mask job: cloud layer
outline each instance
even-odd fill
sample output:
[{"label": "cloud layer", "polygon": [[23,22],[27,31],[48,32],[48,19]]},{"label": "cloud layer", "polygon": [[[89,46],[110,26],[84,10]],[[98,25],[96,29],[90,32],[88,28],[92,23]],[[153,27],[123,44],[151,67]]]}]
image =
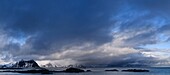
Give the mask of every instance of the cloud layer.
[{"label": "cloud layer", "polygon": [[[66,65],[71,64],[90,64],[119,66],[138,65],[142,65],[146,66],[151,65],[158,66],[165,65],[169,65],[169,60],[167,60],[170,56],[165,56],[167,51],[169,52],[170,47],[166,47],[166,49],[161,49],[163,48],[154,46],[161,46],[158,44],[163,43],[168,44],[170,38],[169,33],[170,35],[169,27],[170,29],[169,20],[170,13],[168,5],[170,1],[166,0],[163,1],[159,0],[144,0],[140,1],[132,0],[93,0],[49,0],[51,1],[43,0],[19,0],[15,1],[7,0],[0,0],[0,42],[1,44],[0,49],[1,59],[1,63],[6,62],[14,61],[22,59],[35,59],[43,64],[45,63],[52,62],[60,65],[65,63]],[[153,47],[148,46],[153,44]]]}]

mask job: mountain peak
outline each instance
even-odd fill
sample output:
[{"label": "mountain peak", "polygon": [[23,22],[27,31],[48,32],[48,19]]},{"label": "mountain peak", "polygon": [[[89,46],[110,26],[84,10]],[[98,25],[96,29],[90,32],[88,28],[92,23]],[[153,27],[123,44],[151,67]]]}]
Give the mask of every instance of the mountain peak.
[{"label": "mountain peak", "polygon": [[40,66],[33,60],[23,60],[23,59],[20,61],[15,63],[12,67],[15,68],[27,68],[31,67],[36,68]]}]

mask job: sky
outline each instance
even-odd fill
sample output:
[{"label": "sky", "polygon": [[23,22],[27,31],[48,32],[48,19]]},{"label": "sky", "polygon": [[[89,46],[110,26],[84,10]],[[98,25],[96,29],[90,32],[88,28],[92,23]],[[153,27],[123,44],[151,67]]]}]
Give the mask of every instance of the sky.
[{"label": "sky", "polygon": [[41,65],[45,64],[50,63],[60,66],[72,64],[94,65],[125,66],[130,66],[128,65],[137,66],[170,66],[170,5],[170,0],[0,0],[0,64],[2,64],[17,61],[23,59],[27,60],[32,59],[36,60]]}]

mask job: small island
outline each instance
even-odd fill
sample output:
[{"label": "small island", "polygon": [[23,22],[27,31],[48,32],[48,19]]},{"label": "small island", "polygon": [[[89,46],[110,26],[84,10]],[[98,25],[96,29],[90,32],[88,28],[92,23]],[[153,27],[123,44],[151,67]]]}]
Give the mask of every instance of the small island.
[{"label": "small island", "polygon": [[122,72],[149,72],[149,70],[141,69],[129,69],[125,70],[122,70]]},{"label": "small island", "polygon": [[120,71],[116,69],[110,69],[108,70],[104,70],[107,71]]}]

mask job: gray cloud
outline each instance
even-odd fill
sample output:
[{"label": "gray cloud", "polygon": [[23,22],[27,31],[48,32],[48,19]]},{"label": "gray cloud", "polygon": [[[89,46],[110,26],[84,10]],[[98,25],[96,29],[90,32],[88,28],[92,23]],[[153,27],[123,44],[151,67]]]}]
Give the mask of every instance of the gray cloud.
[{"label": "gray cloud", "polygon": [[[169,37],[169,23],[168,25],[169,18],[166,16],[169,16],[168,6],[169,2],[168,0],[163,1],[157,0],[141,0],[143,1],[129,0],[125,1],[121,0],[76,0],[49,0],[51,1],[43,0],[20,0],[16,1],[6,0],[0,0],[0,27],[1,25],[0,34],[0,43],[3,43],[0,47],[1,51],[3,51],[1,54],[4,52],[11,54],[11,57],[5,57],[0,59],[3,60],[9,58],[17,60],[20,59],[35,59],[40,61],[43,60],[58,60],[63,62],[64,60],[68,61],[86,64],[108,64],[116,66],[116,65],[121,66],[133,64],[140,64],[149,65],[157,63],[161,61],[154,57],[148,57],[142,53],[146,51],[142,48],[142,50],[138,48],[149,44],[155,44],[159,43],[161,39],[157,38],[162,34],[165,34],[165,36]],[[103,59],[103,62],[98,62]],[[149,60],[151,62],[146,62]],[[108,61],[107,63],[104,61]]]},{"label": "gray cloud", "polygon": [[10,1],[6,0],[8,1],[2,1],[1,4],[2,8],[0,9],[3,11],[1,17],[2,19],[6,18],[3,22],[5,23],[4,29],[8,32],[9,36],[16,38],[26,38],[30,36],[31,37],[26,40],[26,45],[31,45],[31,47],[35,50],[33,53],[41,53],[37,51],[38,50],[45,51],[49,49],[50,49],[48,52],[41,52],[42,55],[43,54],[50,53],[54,52],[49,48],[56,46],[55,49],[60,49],[63,45],[75,43],[80,42],[93,42],[97,44],[101,44],[105,42],[107,42],[111,40],[111,36],[108,35],[109,31],[110,33],[109,27],[112,26],[112,21],[109,20],[113,14],[117,13],[116,9],[114,9],[118,6],[116,6],[119,1],[113,2],[115,1],[102,1],[104,0],[97,1],[86,1],[82,0],[72,1],[64,1],[66,0],[58,1],[53,0],[51,1],[47,1],[45,0],[41,1],[37,0],[37,1],[32,0],[28,1]]}]

